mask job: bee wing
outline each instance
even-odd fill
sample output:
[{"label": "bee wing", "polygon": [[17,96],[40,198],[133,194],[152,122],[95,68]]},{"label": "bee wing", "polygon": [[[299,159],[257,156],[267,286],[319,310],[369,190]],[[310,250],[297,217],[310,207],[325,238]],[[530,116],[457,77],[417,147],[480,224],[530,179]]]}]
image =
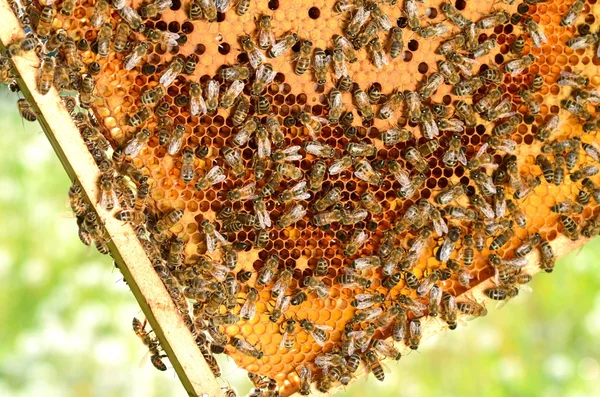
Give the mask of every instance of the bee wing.
[{"label": "bee wing", "polygon": [[319,325],[315,324],[314,327],[326,331],[332,331],[333,329],[333,327],[326,325]]},{"label": "bee wing", "polygon": [[248,56],[251,67],[255,69],[263,63],[266,59],[265,55],[257,48],[248,53]]},{"label": "bee wing", "polygon": [[116,192],[115,194],[114,190],[109,191],[105,190],[102,190],[100,202],[100,206],[108,210],[115,206],[114,205],[117,201]]},{"label": "bee wing", "polygon": [[133,138],[125,147],[123,151],[125,155],[132,157],[136,157],[139,153],[143,145],[141,141],[137,138]]},{"label": "bee wing", "polygon": [[219,83],[215,80],[210,80],[207,84],[205,91],[206,98],[209,99],[214,98],[218,98],[219,92]]},{"label": "bee wing", "polygon": [[236,97],[242,92],[244,87],[244,83],[240,80],[235,80],[227,90],[227,94]]},{"label": "bee wing", "polygon": [[166,44],[170,46],[176,46],[178,45],[177,41],[180,37],[179,34],[170,32],[163,32],[163,39],[165,43]]},{"label": "bee wing", "polygon": [[135,49],[130,53],[125,58],[124,66],[126,70],[131,70],[140,62],[142,58]]},{"label": "bee wing", "polygon": [[206,103],[204,99],[200,94],[199,96],[191,98],[190,105],[190,112],[192,116],[201,116],[207,113],[207,108]]},{"label": "bee wing", "polygon": [[293,219],[299,220],[300,219],[306,215],[307,211],[302,205],[298,204],[290,211],[290,215],[291,215]]},{"label": "bee wing", "polygon": [[210,273],[214,278],[220,282],[226,281],[225,280],[227,275],[229,271],[230,270],[226,267],[218,264],[213,264],[213,266],[210,272]]},{"label": "bee wing", "polygon": [[271,155],[271,143],[267,136],[263,139],[258,139],[258,153],[259,157],[267,157]]},{"label": "bee wing", "polygon": [[210,180],[213,185],[221,182],[226,179],[226,177],[224,173],[222,168],[219,166],[215,166],[209,170],[206,175],[206,177]]},{"label": "bee wing", "polygon": [[207,250],[210,254],[211,253],[215,251],[217,247],[217,243],[216,239],[213,235],[209,234],[206,234],[206,240]]},{"label": "bee wing", "polygon": [[216,10],[220,13],[224,13],[229,9],[232,4],[231,0],[215,0],[215,2],[214,2]]},{"label": "bee wing", "polygon": [[257,215],[259,223],[260,224],[262,228],[267,228],[271,227],[272,223],[269,213],[265,210],[266,211],[258,211],[256,215]]},{"label": "bee wing", "polygon": [[349,165],[347,159],[348,158],[344,157],[342,158],[331,163],[331,164],[329,168],[329,173],[330,175],[334,175],[338,174],[342,172],[350,166],[350,163]]},{"label": "bee wing", "polygon": [[249,321],[253,319],[256,313],[256,303],[248,300],[247,299],[240,311],[240,317],[245,318]]},{"label": "bee wing", "polygon": [[528,263],[528,259],[525,257],[521,257],[519,258],[515,258],[508,260],[504,260],[504,263],[509,266],[517,268],[521,268],[525,267]]},{"label": "bee wing", "polygon": [[273,58],[275,58],[279,56],[285,52],[287,46],[286,41],[287,40],[281,40],[271,46],[270,52],[270,56],[271,54]]},{"label": "bee wing", "polygon": [[433,222],[434,228],[439,237],[440,236],[441,236],[447,233],[448,233],[448,228],[443,218],[440,218]]},{"label": "bee wing", "polygon": [[181,148],[183,141],[183,137],[179,138],[175,138],[170,140],[169,145],[168,143],[167,153],[172,156],[178,153]]},{"label": "bee wing", "polygon": [[334,71],[336,78],[340,78],[348,75],[348,72],[346,64],[343,60],[342,62],[334,62]]}]

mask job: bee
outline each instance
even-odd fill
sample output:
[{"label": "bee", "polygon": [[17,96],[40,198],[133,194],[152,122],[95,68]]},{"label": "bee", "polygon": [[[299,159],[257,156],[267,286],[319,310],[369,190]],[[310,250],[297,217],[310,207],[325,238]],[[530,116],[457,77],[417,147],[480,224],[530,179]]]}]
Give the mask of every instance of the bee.
[{"label": "bee", "polygon": [[113,210],[117,201],[118,203],[115,187],[114,181],[113,177],[105,174],[101,176],[99,185],[100,185],[101,196],[99,205],[109,211]]},{"label": "bee", "polygon": [[579,239],[579,234],[578,227],[574,220],[568,216],[564,215],[561,215],[560,220],[562,225],[564,229],[564,234],[573,241],[575,241]]},{"label": "bee", "polygon": [[262,64],[257,70],[255,79],[252,85],[251,91],[252,95],[259,95],[266,89],[267,85],[271,83],[274,79],[276,73],[274,72],[271,64]]},{"label": "bee", "polygon": [[371,281],[355,272],[351,269],[344,269],[343,273],[339,275],[334,279],[334,283],[338,285],[342,286],[342,288],[353,288],[355,287],[370,288],[371,284]]},{"label": "bee", "polygon": [[356,163],[355,167],[354,175],[358,178],[370,184],[379,186],[383,183],[383,179],[379,173],[373,170],[373,168],[369,162],[365,158]]},{"label": "bee", "polygon": [[275,44],[275,36],[273,32],[272,23],[272,17],[266,14],[262,14],[257,18],[255,18],[255,22],[257,26],[257,39],[258,47],[263,50],[267,50],[267,49]]},{"label": "bee", "polygon": [[479,76],[460,81],[454,88],[453,93],[458,96],[472,95],[476,91],[484,85],[485,79]]},{"label": "bee", "polygon": [[340,78],[346,76],[348,76],[348,72],[346,64],[346,58],[344,52],[339,48],[334,48],[332,58],[334,69],[334,74],[336,78]]},{"label": "bee", "polygon": [[40,75],[38,79],[38,89],[42,95],[46,95],[49,91],[52,86],[54,78],[55,68],[55,57],[44,57],[41,62],[41,71]]},{"label": "bee", "polygon": [[523,102],[527,108],[529,113],[533,115],[538,114],[541,110],[541,105],[533,96],[532,92],[528,90],[523,90],[519,92],[519,94]]},{"label": "bee", "polygon": [[394,114],[397,110],[401,104],[404,98],[404,94],[400,91],[396,91],[391,95],[381,108],[379,114],[379,118],[384,119],[388,119],[394,116]]},{"label": "bee", "polygon": [[[135,31],[141,33],[145,30],[145,26],[142,19],[136,10],[128,6],[125,6],[117,11],[123,20]],[[103,23],[106,17],[106,12],[109,9],[107,8],[103,17],[102,23],[97,26],[99,26]],[[106,3],[106,1],[101,1],[96,5],[96,9],[100,3]],[[93,25],[97,27],[94,23]],[[108,7],[108,4],[105,6]]]},{"label": "bee", "polygon": [[[407,148],[404,156],[407,161],[416,169],[421,173],[425,173],[429,168],[428,164],[424,158],[421,150],[418,150],[413,147]],[[431,141],[429,142],[436,142],[431,144],[434,145],[438,142],[434,141]],[[429,152],[429,150],[426,151]]]},{"label": "bee", "polygon": [[419,346],[422,336],[422,332],[421,323],[419,319],[412,319],[409,324],[409,333],[407,343],[412,350],[417,350]]},{"label": "bee", "polygon": [[503,286],[499,287],[495,287],[484,290],[484,294],[489,298],[493,300],[505,300],[509,299],[518,295],[519,290],[517,287],[507,286]]},{"label": "bee", "polygon": [[495,136],[493,136],[488,139],[488,145],[493,148],[497,150],[503,151],[510,154],[514,154],[516,150],[517,145],[515,141],[511,139],[506,138],[502,138]]},{"label": "bee", "polygon": [[579,103],[571,99],[562,99],[561,102],[561,106],[566,110],[574,115],[579,117],[584,120],[589,120],[591,117],[590,113],[587,110],[584,104]]},{"label": "bee", "polygon": [[[201,116],[207,113],[208,109],[205,101],[202,95],[202,89],[198,83],[190,83],[190,114],[195,117]],[[236,111],[232,117],[233,126],[237,126],[241,125],[239,113]],[[238,104],[238,110],[242,105]],[[241,99],[240,103],[242,103],[244,98]],[[244,114],[243,119],[246,119]],[[247,112],[245,113],[247,116]],[[247,104],[247,98],[246,101]]]},{"label": "bee", "polygon": [[127,70],[131,70],[137,66],[142,59],[147,53],[150,48],[149,44],[145,42],[139,42],[125,58],[124,61],[124,68]]},{"label": "bee", "polygon": [[397,58],[402,52],[404,47],[403,34],[402,29],[397,27],[393,27],[390,31],[389,42],[389,49],[390,57],[393,59]]},{"label": "bee", "polygon": [[436,24],[432,24],[426,27],[418,29],[417,32],[421,37],[426,39],[429,38],[433,38],[440,37],[444,35],[450,31],[450,26],[446,24],[442,23],[438,23]]},{"label": "bee", "polygon": [[279,228],[282,229],[287,227],[295,223],[306,215],[307,211],[301,204],[297,204],[297,205],[293,207],[289,210],[282,214],[276,223]]},{"label": "bee", "polygon": [[296,57],[296,63],[294,71],[297,75],[303,75],[310,68],[311,64],[311,55],[313,47],[312,42],[308,40],[304,40],[301,45],[298,55]]},{"label": "bee", "polygon": [[373,118],[374,114],[372,107],[369,101],[368,95],[361,89],[357,88],[353,93],[353,97],[357,107],[360,113],[364,120],[370,120]]},{"label": "bee", "polygon": [[541,47],[543,44],[548,42],[548,41],[544,33],[542,32],[537,24],[532,18],[527,18],[524,23],[525,27],[525,30],[529,33],[531,37],[535,47]]},{"label": "bee", "polygon": [[250,0],[241,0],[237,2],[236,10],[236,14],[239,16],[241,16],[245,15],[248,11],[250,7]]},{"label": "bee", "polygon": [[128,156],[132,157],[132,158],[137,156],[141,150],[143,146],[148,140],[151,134],[150,131],[144,128],[142,129],[133,136],[131,140],[126,143],[123,149],[123,153]]},{"label": "bee", "polygon": [[423,137],[431,140],[427,143],[434,142],[437,144],[434,150],[440,147],[436,140],[432,140],[439,135],[439,130],[438,125],[434,119],[431,111],[429,107],[423,107],[421,110],[421,118],[419,123],[422,131]]},{"label": "bee", "polygon": [[242,50],[247,53],[250,65],[253,69],[257,69],[266,59],[264,54],[260,50],[256,44],[252,40],[250,36],[246,35],[240,38],[240,42],[242,47]]},{"label": "bee", "polygon": [[200,225],[203,233],[205,234],[205,238],[206,242],[207,250],[210,253],[214,252],[217,248],[218,241],[224,244],[227,242],[223,235],[216,230],[214,225],[208,220],[203,220]]},{"label": "bee", "polygon": [[[326,55],[325,51],[319,48],[316,48],[314,54],[313,69],[315,77],[317,84],[322,85],[326,84],[326,80],[328,73],[328,67],[331,60],[330,56]],[[348,91],[347,89],[343,89],[338,86],[341,91]]]},{"label": "bee", "polygon": [[497,189],[491,177],[485,173],[478,170],[471,171],[471,178],[474,180],[484,196],[491,196],[497,193]]},{"label": "bee", "polygon": [[195,185],[195,189],[199,191],[203,191],[211,186],[221,182],[225,180],[226,176],[222,168],[218,166],[214,166],[202,177],[198,179]]},{"label": "bee", "polygon": [[97,249],[100,253],[105,255],[109,253],[108,247],[106,244],[108,240],[105,236],[104,230],[95,212],[90,211],[85,214],[83,222],[83,227],[89,236],[89,237],[94,243]]},{"label": "bee", "polygon": [[477,121],[476,114],[472,106],[463,100],[460,100],[455,103],[456,113],[464,122],[467,127],[475,127]]},{"label": "bee", "polygon": [[[106,21],[108,17],[109,11],[109,3],[105,0],[99,0],[94,7],[94,11],[91,18],[91,22],[92,26],[97,28],[103,25]],[[123,16],[123,17],[129,24],[129,21]],[[120,11],[123,7],[117,10]]]},{"label": "bee", "polygon": [[465,36],[462,34],[457,34],[440,44],[440,46],[436,49],[435,53],[442,55],[449,55],[454,52],[463,48],[465,44]]},{"label": "bee", "polygon": [[590,177],[596,175],[600,170],[597,166],[593,165],[591,165],[579,169],[579,170],[575,171],[571,173],[571,180],[575,182],[580,180],[581,179],[586,177]]},{"label": "bee", "polygon": [[380,138],[384,144],[384,145],[389,147],[397,144],[401,142],[405,142],[413,138],[413,136],[411,132],[404,129],[396,128],[391,128],[386,130],[381,134]]},{"label": "bee", "polygon": [[444,78],[442,74],[436,72],[432,74],[428,77],[427,82],[417,91],[421,100],[425,101],[440,87],[444,80]]},{"label": "bee", "polygon": [[555,265],[556,258],[552,248],[548,241],[542,241],[540,245],[541,259],[540,267],[547,273],[551,273]]},{"label": "bee", "polygon": [[19,39],[9,45],[6,52],[8,57],[22,56],[26,52],[34,50],[36,46],[36,42],[35,39],[28,37]]},{"label": "bee", "polygon": [[490,245],[488,249],[491,251],[495,251],[501,248],[505,245],[511,240],[514,235],[514,230],[513,230],[509,227],[501,233],[495,238],[493,240]]},{"label": "bee", "polygon": [[346,257],[350,257],[356,254],[360,249],[364,245],[368,239],[368,235],[365,231],[360,229],[356,229],[353,233],[349,240],[346,244],[346,246],[344,250],[344,254]]},{"label": "bee", "polygon": [[308,131],[313,140],[317,140],[317,133],[320,132],[324,123],[327,123],[327,120],[323,118],[311,115],[311,114],[306,112],[302,112],[298,115],[298,119],[300,122]]},{"label": "bee", "polygon": [[167,149],[167,153],[172,156],[178,153],[182,146],[185,134],[185,128],[183,124],[178,124],[175,128],[172,136],[169,142]]},{"label": "bee", "polygon": [[465,27],[471,23],[468,19],[461,14],[459,10],[455,8],[450,2],[445,2],[440,5],[440,9],[446,18],[452,23],[461,29],[465,28]]},{"label": "bee", "polygon": [[330,292],[329,287],[322,281],[316,278],[311,276],[307,276],[303,281],[303,285],[310,291],[315,292],[317,296],[321,299],[325,299],[329,296]]},{"label": "bee", "polygon": [[303,330],[311,335],[317,344],[323,347],[328,338],[326,331],[332,331],[333,329],[332,327],[325,325],[319,325],[307,319],[302,319],[304,320],[300,320],[300,325]]},{"label": "bee", "polygon": [[455,132],[451,137],[448,149],[444,155],[443,160],[445,166],[449,168],[454,168],[459,161],[463,165],[467,165],[467,161],[466,159],[465,152],[462,148],[461,141],[461,136]]},{"label": "bee", "polygon": [[489,120],[495,119],[506,113],[511,110],[512,104],[507,100],[505,100],[501,103],[503,106],[495,108],[494,107],[498,102],[501,98],[502,93],[501,89],[497,87],[497,88],[491,90],[474,105],[474,110],[478,113],[482,113],[488,109],[488,116],[485,118]]},{"label": "bee", "polygon": [[259,349],[247,342],[236,337],[232,337],[229,341],[229,344],[241,353],[243,354],[259,360],[263,357],[263,352]]},{"label": "bee", "polygon": [[[376,68],[380,69],[385,66],[389,64],[389,61],[385,52],[377,36],[376,36],[367,44],[367,50],[371,59],[371,61]],[[335,62],[335,53],[334,55],[334,64]]]},{"label": "bee", "polygon": [[240,150],[236,148],[236,149],[225,146],[222,150],[222,153],[224,161],[230,168],[236,178],[241,178],[245,174],[246,170],[242,161]]},{"label": "bee", "polygon": [[512,60],[504,64],[504,70],[509,73],[513,76],[520,74],[524,69],[533,64],[535,57],[531,54],[527,54],[523,56]]},{"label": "bee", "polygon": [[45,53],[51,53],[57,50],[62,47],[67,37],[67,32],[63,29],[58,29],[48,40],[45,45]]},{"label": "bee", "polygon": [[441,246],[436,253],[436,259],[441,262],[446,262],[450,257],[453,252],[460,237],[460,229],[456,226],[450,227],[450,229]]},{"label": "bee", "polygon": [[540,167],[543,175],[546,182],[551,183],[553,182],[554,172],[554,168],[551,163],[544,154],[539,154],[536,158],[536,162]]},{"label": "bee", "polygon": [[348,37],[352,38],[356,38],[361,30],[361,29],[365,23],[369,19],[371,12],[362,6],[357,8],[354,14],[345,29],[344,32]]},{"label": "bee", "polygon": [[473,53],[473,57],[477,58],[488,55],[496,46],[497,45],[497,41],[495,39],[491,38],[486,40],[477,47]]},{"label": "bee", "polygon": [[474,301],[470,300],[466,302],[456,302],[457,308],[460,312],[473,318],[476,317],[482,317],[487,315],[487,310],[484,305]]},{"label": "bee", "polygon": [[476,23],[476,27],[480,29],[492,29],[500,25],[504,24],[510,20],[510,15],[506,11],[502,10],[503,11],[498,11],[487,15],[483,17],[478,21]]},{"label": "bee", "polygon": [[231,201],[241,201],[252,200],[258,197],[255,192],[255,182],[251,182],[246,185],[241,187],[230,190],[227,194],[227,198]]},{"label": "bee", "polygon": [[290,49],[298,42],[299,38],[297,34],[292,32],[288,32],[283,35],[268,51],[267,54],[270,58],[276,58],[284,53]]},{"label": "bee", "polygon": [[[311,392],[312,374],[310,369],[305,365],[303,365],[298,373],[300,381],[299,384],[299,390],[300,394],[306,396],[310,394]],[[292,321],[291,319],[287,321]]]},{"label": "bee", "polygon": [[580,49],[584,49],[596,44],[599,40],[599,36],[595,33],[590,33],[592,34],[588,34],[570,39],[566,41],[567,46],[574,50]]},{"label": "bee", "polygon": [[353,157],[367,157],[376,155],[377,149],[375,145],[362,143],[351,142],[346,145],[346,150],[349,155]]},{"label": "bee", "polygon": [[406,185],[402,186],[397,192],[398,197],[405,199],[411,198],[421,187],[425,182],[426,178],[424,174],[420,173],[413,176],[410,182]]},{"label": "bee", "polygon": [[[56,15],[56,8],[52,5],[48,5],[43,7],[41,11],[36,31],[37,35],[41,38],[46,38],[50,36],[51,32],[51,26],[53,22]],[[95,6],[98,7],[98,5]]]},{"label": "bee", "polygon": [[365,309],[370,307],[376,304],[382,304],[385,300],[385,294],[374,294],[366,293],[364,294],[357,294],[351,303],[352,306],[359,310]]}]

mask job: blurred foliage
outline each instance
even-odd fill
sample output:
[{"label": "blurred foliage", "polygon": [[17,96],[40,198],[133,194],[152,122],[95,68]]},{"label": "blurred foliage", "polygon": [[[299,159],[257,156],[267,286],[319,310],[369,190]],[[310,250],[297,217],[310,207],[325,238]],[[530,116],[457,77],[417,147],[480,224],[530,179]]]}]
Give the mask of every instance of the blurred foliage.
[{"label": "blurred foliage", "polygon": [[[0,90],[0,209],[0,396],[89,397],[182,396],[186,394],[172,370],[166,373],[157,372],[144,356],[145,349],[131,330],[131,317],[143,317],[132,295],[108,257],[104,257],[79,242],[74,218],[68,211],[67,192],[70,181],[37,123],[23,124],[16,110],[16,95]],[[372,376],[360,381],[340,395],[359,396],[375,392],[383,396],[487,396],[525,396],[566,397],[597,396],[600,382],[600,260],[600,240],[596,240],[561,261],[552,275],[541,274],[531,283],[534,293],[530,296],[521,295],[501,310],[495,310],[490,302],[488,316],[423,342],[421,350],[390,364],[385,383],[378,383]],[[245,393],[248,388],[244,372],[236,369],[232,361],[223,357],[225,379]]]}]

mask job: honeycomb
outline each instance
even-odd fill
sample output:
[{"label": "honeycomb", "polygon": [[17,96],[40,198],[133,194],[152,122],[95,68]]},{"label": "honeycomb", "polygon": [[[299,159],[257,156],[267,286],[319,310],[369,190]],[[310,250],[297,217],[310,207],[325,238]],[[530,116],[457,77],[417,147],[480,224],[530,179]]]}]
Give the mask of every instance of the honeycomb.
[{"label": "honeycomb", "polygon": [[[249,279],[236,285],[232,303],[217,302],[219,286],[190,300],[177,293],[194,336],[220,346],[244,370],[275,380],[280,394],[288,395],[299,390],[303,365],[313,372],[313,390],[328,391],[327,379],[336,375],[314,361],[343,350],[342,342],[353,336],[371,346],[359,356],[377,373],[376,360],[384,357],[372,341],[388,339],[397,327],[403,333],[395,345],[400,350],[419,347],[407,328],[423,315],[433,316],[431,284],[445,293],[437,321],[454,327],[447,301],[449,295],[467,303],[470,290],[497,276],[499,298],[510,299],[541,265],[518,258],[549,243],[556,255],[565,253],[553,244],[561,234],[578,243],[597,234],[598,191],[597,109],[600,59],[596,55],[598,37],[589,33],[597,15],[596,0],[570,2],[442,2],[386,1],[238,2],[208,18],[191,19],[190,9],[224,5],[224,1],[155,1],[167,9],[155,16],[140,19],[143,33],[130,30],[120,38],[117,34],[122,25],[136,25],[123,20],[120,0],[109,5],[100,0],[75,2],[71,16],[59,11],[51,21],[51,32],[63,30],[73,39],[81,64],[71,68],[75,76],[60,92],[65,100],[79,93],[77,109],[90,115],[110,144],[107,153],[120,148],[128,157],[116,170],[126,176],[139,194],[142,185],[149,184],[144,221],[136,223],[152,261],[175,289],[217,280],[218,285],[249,270]],[[334,35],[346,36],[354,17],[369,10],[362,34],[380,11],[392,25],[375,32],[376,40],[355,51],[357,61],[344,64],[353,87],[342,92],[342,117],[334,117],[329,95],[338,84]],[[293,32],[299,37],[279,57],[268,57],[269,50],[249,51],[243,37],[249,34],[256,46],[263,16],[269,16],[276,48]],[[218,82],[220,100],[239,87],[239,96],[230,107],[205,112],[192,110],[194,84],[199,84],[208,105],[208,85]],[[472,49],[440,54],[440,47],[475,26]],[[378,316],[399,306],[408,319],[394,318],[399,327],[375,326]],[[20,4],[38,35],[44,19],[34,18],[47,4]],[[73,61],[66,42],[53,52],[40,54],[70,65]],[[320,48],[331,61],[325,68],[325,83],[317,83],[319,70],[314,57]],[[296,73],[306,41],[312,42],[311,64],[303,74]],[[238,83],[226,80],[224,69],[243,66],[251,72]],[[466,119],[459,132],[443,126],[436,112],[446,108],[448,120]],[[403,46],[392,59],[389,28],[403,31]],[[484,241],[484,249],[475,249],[472,260],[465,259],[467,234]],[[456,14],[476,23],[460,30],[443,9],[451,4]],[[391,117],[383,119],[380,112],[401,91],[405,98]],[[280,316],[274,313],[285,297],[297,298],[300,290],[307,295],[299,305],[291,304]],[[241,319],[244,306],[256,288],[256,314],[249,320]],[[442,75],[443,61],[456,71],[429,94],[424,91]],[[343,277],[365,277],[371,285],[344,287],[338,281]],[[159,234],[155,229],[175,210],[184,211],[179,219]],[[328,328],[321,344],[317,333],[307,332],[305,320]],[[288,288],[273,297],[273,288],[284,273],[291,275]],[[267,171],[257,177],[257,158],[268,146],[273,156],[264,156]],[[225,176],[202,190],[195,186],[213,175],[216,166]],[[507,106],[494,121],[483,116],[503,99]],[[502,211],[491,206],[502,201],[499,186],[515,206]],[[325,163],[322,185],[312,189],[313,171]],[[389,236],[399,260],[380,254]],[[103,24],[91,24],[108,5],[104,22],[110,25],[107,45]],[[481,111],[472,118],[461,116],[461,101]],[[386,142],[394,127],[411,133],[398,141]],[[129,146],[146,129],[149,135],[137,152]],[[239,134],[255,117],[259,124],[247,138]],[[148,11],[150,3],[135,0],[125,7]],[[128,69],[142,43],[147,43],[147,53]],[[278,121],[284,136],[277,140],[268,123]],[[259,73],[271,76],[262,90],[255,88]],[[85,91],[80,75],[93,76],[93,89]],[[272,221],[270,227],[259,219],[261,202]],[[575,22],[562,23],[564,16],[580,5]],[[148,92],[158,92],[163,86],[165,95],[148,104]],[[465,189],[459,197],[442,203],[445,193]],[[409,97],[424,94],[413,115]],[[336,220],[320,224],[315,215],[326,213]],[[240,158],[235,165],[225,158],[232,148]],[[362,94],[373,102],[361,107],[355,97]],[[421,163],[407,159],[416,151],[425,158]],[[283,348],[284,337],[295,340],[290,349]],[[337,194],[338,199],[326,206],[322,200]],[[237,256],[233,266],[223,269],[231,255]],[[71,3],[58,1],[54,6],[61,11]],[[452,148],[458,147],[455,161],[447,159]],[[119,199],[114,215],[128,206]],[[249,3],[249,11],[240,16],[237,9]],[[247,342],[250,347],[235,348],[238,340]],[[394,165],[408,174],[393,175]],[[206,234],[211,223],[219,234]],[[440,132],[432,132],[427,115]],[[355,320],[371,312],[368,322]],[[419,17],[414,21],[409,10],[416,9]],[[542,270],[551,271],[554,264],[545,263]],[[235,115],[247,106],[240,122]],[[302,206],[297,218],[286,219]],[[318,273],[324,259],[328,269]],[[118,39],[125,49],[115,51]],[[393,262],[387,270],[380,262]],[[273,277],[265,276],[272,264]],[[424,241],[420,251],[414,241]],[[99,155],[98,163],[111,157]],[[376,52],[380,43],[385,55]]]}]

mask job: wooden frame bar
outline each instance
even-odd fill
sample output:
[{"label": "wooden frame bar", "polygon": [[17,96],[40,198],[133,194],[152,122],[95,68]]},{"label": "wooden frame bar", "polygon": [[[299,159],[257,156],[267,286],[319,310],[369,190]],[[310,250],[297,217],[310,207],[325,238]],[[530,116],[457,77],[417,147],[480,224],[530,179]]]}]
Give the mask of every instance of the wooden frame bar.
[{"label": "wooden frame bar", "polygon": [[[54,88],[45,96],[36,91],[39,61],[32,51],[23,57],[13,58],[14,65],[20,76],[18,83],[21,91],[38,113],[38,120],[71,180],[79,182],[111,239],[109,246],[112,255],[161,344],[184,387],[190,396],[220,396],[223,392],[194,342],[192,335],[184,323],[161,280],[157,275],[130,225],[116,219],[114,215],[97,205],[99,194],[97,182],[99,171],[79,132]],[[2,50],[15,39],[24,37],[25,35],[7,0],[0,0],[0,38]]]}]

